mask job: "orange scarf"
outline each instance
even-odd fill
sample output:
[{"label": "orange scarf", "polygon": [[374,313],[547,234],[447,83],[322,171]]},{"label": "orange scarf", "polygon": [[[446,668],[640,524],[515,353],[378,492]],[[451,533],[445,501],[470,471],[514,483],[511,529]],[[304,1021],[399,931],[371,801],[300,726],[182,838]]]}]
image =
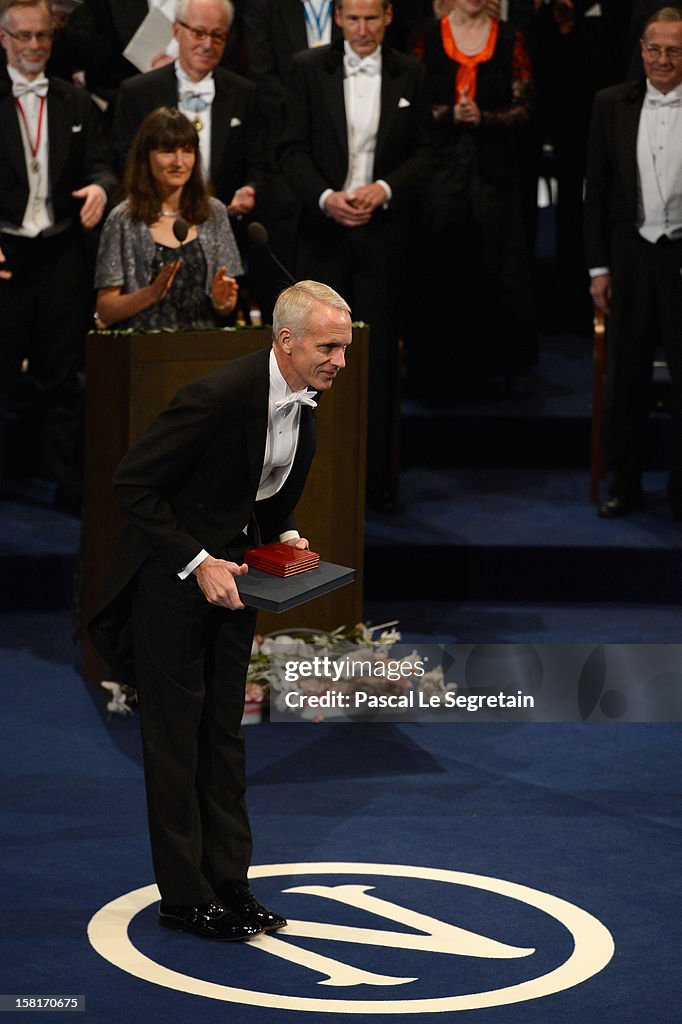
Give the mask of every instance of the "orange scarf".
[{"label": "orange scarf", "polygon": [[442,45],[447,56],[458,64],[456,75],[456,102],[466,94],[471,100],[475,98],[477,83],[477,64],[490,60],[493,55],[498,37],[499,23],[496,19],[491,19],[490,29],[486,43],[482,50],[474,55],[462,53],[457,46],[452,31],[448,16],[444,16],[440,21]]}]

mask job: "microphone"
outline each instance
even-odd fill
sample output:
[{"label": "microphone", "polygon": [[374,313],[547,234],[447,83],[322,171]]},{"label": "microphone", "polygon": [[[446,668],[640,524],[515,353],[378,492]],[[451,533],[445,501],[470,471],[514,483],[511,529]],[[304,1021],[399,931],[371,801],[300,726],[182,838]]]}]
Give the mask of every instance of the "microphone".
[{"label": "microphone", "polygon": [[183,245],[189,232],[189,224],[183,219],[179,218],[173,221],[172,229],[174,236],[181,246]]},{"label": "microphone", "polygon": [[272,250],[269,244],[269,238],[267,229],[261,223],[253,221],[247,226],[247,234],[250,242],[257,247],[265,249],[270,257],[277,266],[289,280],[293,284],[297,284],[296,280],[289,270],[285,267]]}]

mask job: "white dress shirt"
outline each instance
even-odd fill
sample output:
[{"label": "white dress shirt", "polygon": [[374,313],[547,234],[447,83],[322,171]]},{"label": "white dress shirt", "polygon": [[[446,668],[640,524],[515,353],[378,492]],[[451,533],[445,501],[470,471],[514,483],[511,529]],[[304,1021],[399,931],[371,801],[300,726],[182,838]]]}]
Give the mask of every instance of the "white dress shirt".
[{"label": "white dress shirt", "polygon": [[[215,80],[211,71],[199,81],[194,81],[186,75],[177,59],[175,65],[179,101],[178,109],[193,123],[202,125],[198,131],[203,174],[207,181],[210,177],[211,169],[210,165],[211,147],[211,117],[212,105],[215,95]],[[196,105],[202,109],[195,109]]]},{"label": "white dress shirt", "polygon": [[673,239],[682,237],[682,149],[679,142],[682,137],[682,85],[664,95],[647,82],[647,89],[640,118],[637,143],[637,160],[639,184],[639,234],[649,242],[655,242],[663,236]]},{"label": "white dress shirt", "polygon": [[[40,118],[41,110],[41,97],[31,91],[21,97],[20,102],[26,118],[26,126],[18,108],[17,115],[19,121],[26,165],[26,170],[29,188],[29,194],[21,228],[3,226],[4,232],[25,237],[34,237],[55,223],[49,195],[49,165],[47,98],[42,106],[42,119]],[[7,71],[12,83],[30,84],[26,78],[15,68],[8,66]],[[39,130],[40,135],[35,157],[31,148],[36,146]],[[34,170],[34,161],[37,161],[38,171]]]},{"label": "white dress shirt", "polygon": [[[348,42],[344,40],[344,96],[349,160],[342,191],[352,192],[356,187],[374,183],[374,164],[380,113],[382,58],[380,45],[369,57],[361,58],[353,51]],[[383,179],[376,179],[386,193],[386,204],[390,201],[392,194],[390,187]],[[324,204],[332,189],[328,187],[321,195],[318,202],[321,210],[326,213]]]}]

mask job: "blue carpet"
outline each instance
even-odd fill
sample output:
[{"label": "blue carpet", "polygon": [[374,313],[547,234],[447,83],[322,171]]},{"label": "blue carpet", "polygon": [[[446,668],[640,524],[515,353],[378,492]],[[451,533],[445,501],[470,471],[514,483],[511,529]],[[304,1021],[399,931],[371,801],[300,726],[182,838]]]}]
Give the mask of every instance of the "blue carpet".
[{"label": "blue carpet", "polygon": [[[679,726],[480,725],[264,724],[247,729],[251,811],[256,839],[254,888],[294,922],[290,936],[227,947],[160,930],[155,922],[153,896],[143,893],[130,926],[130,942],[154,964],[199,982],[181,982],[220,998],[168,988],[168,975],[145,981],[103,958],[87,940],[88,921],[107,903],[153,882],[147,845],[137,722],[132,718],[106,718],[103,697],[78,679],[64,623],[51,615],[5,616],[0,627],[0,669],[3,681],[3,898],[5,934],[1,991],[10,994],[84,994],[87,1019],[102,1024],[170,1021],[185,1024],[225,1021],[241,1024],[391,1019],[404,1024],[432,1013],[452,1022],[470,1017],[483,1024],[594,1024],[605,1019],[626,1024],[676,1020],[680,998],[679,825]],[[559,992],[514,1003],[456,1010],[500,990],[558,971],[573,951],[575,929],[580,957],[589,975],[613,936],[615,954],[600,972]],[[122,955],[112,932],[103,940],[112,958]],[[440,922],[435,951],[428,946],[433,920]],[[56,1019],[56,1014],[34,1012],[28,1020]],[[341,942],[339,928],[358,929]],[[356,886],[330,894],[329,886]],[[338,985],[321,984],[330,973]]]}]

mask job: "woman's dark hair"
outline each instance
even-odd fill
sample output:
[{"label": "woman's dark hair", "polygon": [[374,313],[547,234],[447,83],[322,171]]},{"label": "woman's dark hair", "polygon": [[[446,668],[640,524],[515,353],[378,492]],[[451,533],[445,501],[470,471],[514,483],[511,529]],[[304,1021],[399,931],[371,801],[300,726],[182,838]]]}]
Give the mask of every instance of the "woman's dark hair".
[{"label": "woman's dark hair", "polygon": [[147,115],[140,125],[129,152],[122,183],[124,193],[128,200],[131,216],[149,225],[159,218],[161,203],[151,171],[149,157],[152,150],[174,150],[187,147],[194,150],[195,162],[190,176],[182,191],[180,205],[180,216],[192,225],[204,222],[210,216],[209,191],[203,179],[198,135],[193,123],[175,108],[159,107]]}]

